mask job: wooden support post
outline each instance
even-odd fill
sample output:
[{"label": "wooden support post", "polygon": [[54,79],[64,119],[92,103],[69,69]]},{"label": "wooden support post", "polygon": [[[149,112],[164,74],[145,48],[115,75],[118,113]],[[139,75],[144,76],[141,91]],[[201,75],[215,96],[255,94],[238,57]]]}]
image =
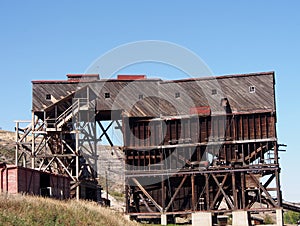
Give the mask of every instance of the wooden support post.
[{"label": "wooden support post", "polygon": [[232,172],[232,188],[234,203],[234,208],[235,210],[238,209],[238,199],[236,185],[236,179],[235,174],[236,173]]},{"label": "wooden support post", "polygon": [[[76,130],[76,151],[75,149],[76,155],[76,179],[78,183],[79,180],[79,166],[80,168],[79,163],[79,132],[80,131]],[[80,189],[79,184],[76,188],[76,199],[79,200],[80,198]]]},{"label": "wooden support post", "polygon": [[15,139],[16,143],[15,150],[15,164],[17,167],[18,163],[18,158],[19,146],[18,142],[19,138],[19,122],[16,122],[16,131],[15,135],[16,135]]},{"label": "wooden support post", "polygon": [[281,207],[282,205],[282,197],[280,187],[280,183],[279,170],[276,170],[275,173],[276,180],[276,184],[277,200],[278,206]]},{"label": "wooden support post", "polygon": [[193,173],[191,176],[191,180],[192,194],[192,211],[195,211],[195,177]]},{"label": "wooden support post", "polygon": [[242,171],[241,176],[241,190],[242,202],[241,209],[244,209],[246,206],[245,191],[245,175]]},{"label": "wooden support post", "polygon": [[97,165],[98,160],[97,149],[98,144],[97,139],[98,141],[97,137],[96,122],[90,122],[92,123],[93,139],[94,148],[93,153],[94,157],[93,155],[94,158],[93,159],[95,160],[94,165],[94,170],[96,173],[96,177],[98,177],[98,163]]},{"label": "wooden support post", "polygon": [[31,127],[32,126],[31,130],[32,138],[32,145],[31,160],[31,168],[34,169],[35,169],[35,133],[34,135],[35,127],[35,116],[33,112],[32,113],[32,120],[31,125],[32,123]]},{"label": "wooden support post", "polygon": [[128,179],[125,179],[125,195],[126,209],[125,213],[129,213],[130,200],[129,191],[130,187],[129,186]]},{"label": "wooden support post", "polygon": [[274,142],[274,163],[277,164],[278,164],[278,146],[277,142]]},{"label": "wooden support post", "polygon": [[166,191],[164,179],[164,176],[162,176],[161,179],[162,179],[161,184],[162,189],[161,190],[162,194],[161,195],[162,211],[165,212],[165,207],[166,195]]},{"label": "wooden support post", "polygon": [[209,190],[209,179],[207,174],[205,174],[205,182],[206,180],[205,185],[206,200],[206,210],[209,211],[210,209],[210,205]]}]

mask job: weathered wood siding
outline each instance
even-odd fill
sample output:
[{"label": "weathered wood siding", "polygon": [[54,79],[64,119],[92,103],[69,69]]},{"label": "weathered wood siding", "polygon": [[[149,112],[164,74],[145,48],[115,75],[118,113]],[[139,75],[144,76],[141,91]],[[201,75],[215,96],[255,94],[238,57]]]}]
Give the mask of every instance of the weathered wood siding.
[{"label": "weathered wood siding", "polygon": [[[55,82],[51,81],[33,82],[33,111],[40,111],[76,92],[80,88],[89,85],[96,94],[97,104],[96,111],[122,110],[124,115],[131,117],[157,117],[161,115],[167,116],[190,115],[191,109],[203,106],[209,106],[213,114],[219,114],[224,112],[220,105],[222,99],[227,97],[232,113],[263,111],[275,111],[274,84],[274,73],[270,72],[230,76],[224,76],[183,80],[167,81],[156,79],[130,81],[113,79],[109,80],[99,80],[91,82],[83,82],[65,81]],[[51,100],[46,99],[47,94],[51,94]]]}]

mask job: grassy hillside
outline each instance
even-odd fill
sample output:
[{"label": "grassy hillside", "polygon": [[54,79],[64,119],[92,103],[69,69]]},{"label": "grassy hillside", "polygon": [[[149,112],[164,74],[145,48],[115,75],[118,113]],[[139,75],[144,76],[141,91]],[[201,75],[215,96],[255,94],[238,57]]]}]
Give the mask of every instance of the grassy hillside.
[{"label": "grassy hillside", "polygon": [[0,225],[26,226],[43,225],[47,226],[56,225],[79,225],[124,226],[138,226],[138,223],[126,221],[123,215],[119,213],[90,202],[72,200],[66,201],[61,201],[39,197],[16,195],[10,196],[0,195]]},{"label": "grassy hillside", "polygon": [[12,132],[0,130],[0,162],[5,162],[9,164],[13,164],[14,163],[15,155],[15,143],[14,139],[15,134]]}]

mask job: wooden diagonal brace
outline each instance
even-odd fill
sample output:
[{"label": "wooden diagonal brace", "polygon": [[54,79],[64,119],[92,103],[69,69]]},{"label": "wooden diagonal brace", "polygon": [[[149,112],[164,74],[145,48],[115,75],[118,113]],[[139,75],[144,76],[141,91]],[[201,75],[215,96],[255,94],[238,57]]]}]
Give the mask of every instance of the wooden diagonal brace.
[{"label": "wooden diagonal brace", "polygon": [[[220,187],[219,188],[215,197],[211,205],[210,204],[210,209],[214,209],[213,208],[221,192]],[[226,174],[223,179],[221,184],[224,184],[227,178],[227,174]],[[219,186],[219,181],[214,177],[215,180],[217,185]],[[212,175],[214,176],[213,173]]]},{"label": "wooden diagonal brace", "polygon": [[59,158],[56,158],[56,159],[65,170],[66,172],[70,177],[73,181],[77,181],[77,179],[72,176],[72,175],[67,168]]},{"label": "wooden diagonal brace", "polygon": [[224,179],[227,178],[228,175],[225,176],[221,185],[219,183],[215,175],[213,173],[212,176],[219,188],[219,189],[222,193],[228,204],[230,205],[231,209],[234,209],[234,206],[228,196],[223,189],[222,186],[223,185],[225,181]]},{"label": "wooden diagonal brace", "polygon": [[102,133],[99,138],[100,139],[104,136],[105,136],[112,148],[114,146],[110,138],[107,133],[108,129],[110,128],[114,121],[113,121],[108,125],[106,129],[104,128],[100,121],[98,121],[98,123],[102,131]]},{"label": "wooden diagonal brace", "polygon": [[171,206],[173,202],[178,194],[185,181],[187,177],[187,175],[185,175],[180,184],[176,190],[169,203],[165,209],[165,212],[169,211],[168,210]]},{"label": "wooden diagonal brace", "polygon": [[266,189],[275,177],[275,174],[272,174],[268,180],[267,180],[263,186],[264,186]]},{"label": "wooden diagonal brace", "polygon": [[163,213],[163,209],[151,196],[143,187],[137,180],[136,178],[131,178],[132,180],[139,188],[147,197],[155,206],[161,213]]},{"label": "wooden diagonal brace", "polygon": [[259,182],[257,178],[250,173],[249,174],[254,181],[265,194],[270,202],[272,203],[273,207],[276,207],[277,205],[276,203],[270,195],[269,193],[263,185]]}]

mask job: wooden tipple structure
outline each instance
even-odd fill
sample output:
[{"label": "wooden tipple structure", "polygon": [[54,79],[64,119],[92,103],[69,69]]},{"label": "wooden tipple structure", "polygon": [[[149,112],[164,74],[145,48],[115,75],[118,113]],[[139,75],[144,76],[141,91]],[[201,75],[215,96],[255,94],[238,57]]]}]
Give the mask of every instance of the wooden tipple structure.
[{"label": "wooden tipple structure", "polygon": [[123,142],[121,146],[125,155],[125,176],[126,214],[135,218],[159,217],[163,225],[177,216],[191,215],[193,224],[212,225],[217,216],[232,213],[234,225],[248,225],[251,213],[273,211],[277,213],[277,225],[282,225],[282,203],[279,174],[278,149],[276,130],[276,113],[274,72],[257,73],[166,81],[158,79],[148,79],[144,76],[119,75],[117,79],[101,80],[98,75],[68,75],[68,81],[33,81],[33,115],[31,125],[21,129],[17,122],[17,160],[19,164],[26,156],[30,156],[32,168],[48,171],[55,171],[69,175],[73,179],[72,187],[78,196],[95,197],[97,192],[93,192],[95,187],[97,175],[97,147],[105,137],[110,145],[114,147],[114,140],[106,133],[113,124],[123,133]]}]

